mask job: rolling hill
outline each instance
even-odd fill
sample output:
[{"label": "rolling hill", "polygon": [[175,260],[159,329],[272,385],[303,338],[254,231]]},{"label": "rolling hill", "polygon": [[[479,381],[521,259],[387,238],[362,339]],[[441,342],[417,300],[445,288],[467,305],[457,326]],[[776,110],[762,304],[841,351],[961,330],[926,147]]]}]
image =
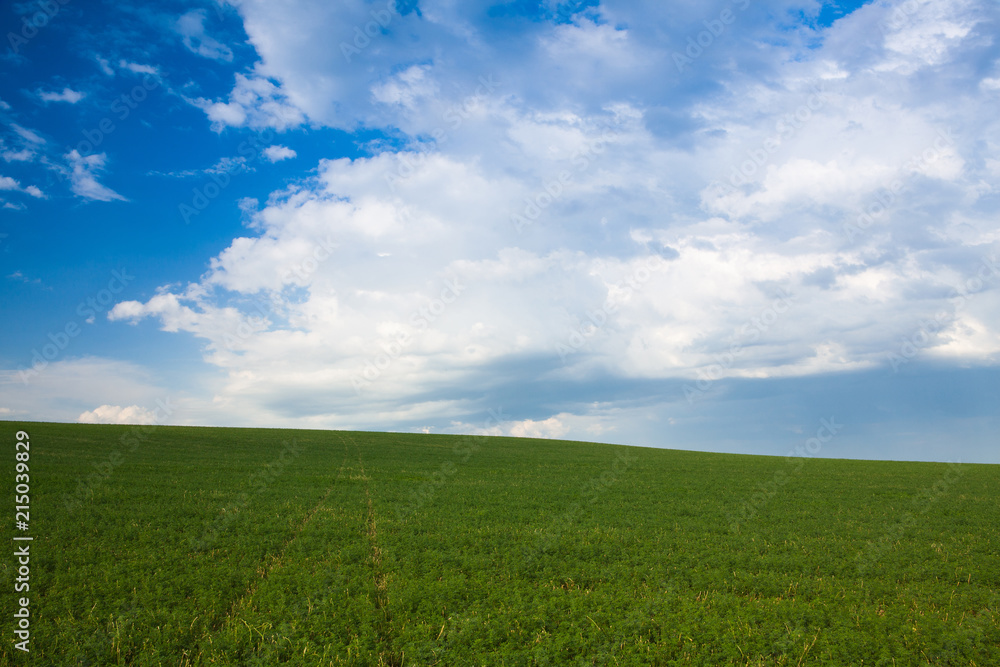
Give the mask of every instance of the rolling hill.
[{"label": "rolling hill", "polygon": [[[550,440],[393,433],[5,422],[9,490],[15,492],[15,474],[29,475],[30,522],[27,530],[11,530],[11,536],[31,536],[30,547],[30,591],[14,593],[17,557],[0,559],[8,586],[2,609],[12,638],[21,596],[30,598],[30,654],[4,642],[0,659],[4,664],[115,665],[909,665],[1000,665],[1000,502],[1000,466],[788,458],[717,454]],[[31,448],[19,474],[13,450],[19,429]]]}]

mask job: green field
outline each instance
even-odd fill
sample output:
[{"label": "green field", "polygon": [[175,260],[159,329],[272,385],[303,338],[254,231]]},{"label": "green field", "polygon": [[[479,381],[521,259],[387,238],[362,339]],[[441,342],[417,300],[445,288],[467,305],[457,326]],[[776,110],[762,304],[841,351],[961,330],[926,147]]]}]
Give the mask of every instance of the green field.
[{"label": "green field", "polygon": [[[8,493],[15,493],[15,432],[30,433],[30,654],[14,649],[17,561],[11,552],[4,559],[2,664],[61,665],[920,665],[1000,665],[1000,501],[1000,466],[856,461],[712,454],[561,441],[412,434],[208,428],[100,426],[6,422]],[[17,534],[11,502],[8,540]]]}]

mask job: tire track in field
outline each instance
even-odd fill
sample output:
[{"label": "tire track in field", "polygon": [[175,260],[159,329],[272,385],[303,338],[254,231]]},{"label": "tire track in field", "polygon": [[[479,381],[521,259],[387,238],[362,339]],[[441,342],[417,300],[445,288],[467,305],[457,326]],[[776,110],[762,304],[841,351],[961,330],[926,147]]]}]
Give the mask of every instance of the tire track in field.
[{"label": "tire track in field", "polygon": [[329,486],[315,506],[308,511],[303,519],[284,543],[276,556],[266,566],[259,570],[260,577],[252,580],[244,593],[233,602],[225,616],[216,623],[212,624],[209,636],[230,624],[234,622],[236,611],[243,606],[245,601],[251,599],[258,589],[268,578],[273,571],[283,565],[285,553],[330,495],[337,484],[343,477],[350,454],[345,441],[344,457],[334,480]]},{"label": "tire track in field", "polygon": [[382,552],[378,543],[377,518],[370,490],[370,478],[366,473],[360,448],[353,439],[345,435],[352,443],[357,451],[361,477],[365,484],[365,497],[367,505],[367,531],[375,588],[375,606],[378,617],[375,629],[378,640],[378,665],[388,667],[400,667],[402,663],[402,656],[397,654],[393,648],[392,618],[388,602],[388,575],[382,563]]}]

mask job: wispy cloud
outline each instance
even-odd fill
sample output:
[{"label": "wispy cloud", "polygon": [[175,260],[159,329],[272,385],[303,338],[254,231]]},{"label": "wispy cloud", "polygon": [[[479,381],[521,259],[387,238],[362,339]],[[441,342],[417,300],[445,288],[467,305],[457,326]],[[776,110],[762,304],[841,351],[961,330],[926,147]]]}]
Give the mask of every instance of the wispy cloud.
[{"label": "wispy cloud", "polygon": [[22,162],[31,160],[36,154],[35,152],[27,148],[25,148],[17,151],[9,150],[3,150],[0,154],[6,162]]},{"label": "wispy cloud", "polygon": [[114,200],[127,201],[124,197],[97,181],[97,175],[104,170],[106,159],[106,153],[83,156],[75,149],[64,156],[68,162],[70,169],[71,189],[77,195],[86,199],[105,202]]},{"label": "wispy cloud", "polygon": [[42,282],[40,278],[29,278],[23,274],[19,269],[8,275],[7,278],[13,280],[23,283],[28,284],[41,284]]},{"label": "wispy cloud", "polygon": [[114,76],[115,73],[108,59],[95,55],[94,57],[99,67],[104,74],[108,76]]},{"label": "wispy cloud", "polygon": [[41,100],[46,103],[53,102],[65,102],[71,104],[75,104],[84,98],[86,94],[82,92],[76,91],[66,87],[60,92],[55,92],[39,91],[38,94]]},{"label": "wispy cloud", "polygon": [[228,156],[219,159],[215,164],[204,168],[188,169],[168,172],[152,171],[148,173],[152,176],[160,176],[176,178],[187,178],[205,175],[220,174],[248,173],[256,171],[247,158],[243,156],[238,156],[234,157]]},{"label": "wispy cloud", "polygon": [[119,67],[137,74],[159,75],[159,71],[156,67],[132,62],[123,59],[119,61]]},{"label": "wispy cloud", "polygon": [[45,139],[33,131],[23,127],[16,123],[11,123],[10,126],[14,131],[24,139],[32,144],[41,145],[46,143]]},{"label": "wispy cloud", "polygon": [[204,9],[196,9],[188,12],[180,17],[175,24],[175,30],[182,36],[185,47],[192,52],[207,58],[227,62],[232,61],[233,53],[231,49],[207,34],[204,25],[207,13]]}]

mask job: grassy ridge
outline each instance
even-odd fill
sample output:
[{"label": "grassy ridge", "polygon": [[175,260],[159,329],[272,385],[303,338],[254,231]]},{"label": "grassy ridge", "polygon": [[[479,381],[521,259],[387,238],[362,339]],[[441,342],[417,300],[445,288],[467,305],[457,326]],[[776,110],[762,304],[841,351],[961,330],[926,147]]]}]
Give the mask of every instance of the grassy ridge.
[{"label": "grassy ridge", "polygon": [[[557,441],[408,434],[167,427],[127,427],[5,422],[8,442],[21,427],[31,435],[32,653],[26,657],[5,641],[0,651],[3,664],[158,665],[348,664],[422,665],[881,664],[1000,665],[998,602],[1000,583],[1000,467],[722,455]],[[0,564],[12,592],[15,559],[6,557]],[[12,619],[15,594],[2,595],[4,618]]]}]

